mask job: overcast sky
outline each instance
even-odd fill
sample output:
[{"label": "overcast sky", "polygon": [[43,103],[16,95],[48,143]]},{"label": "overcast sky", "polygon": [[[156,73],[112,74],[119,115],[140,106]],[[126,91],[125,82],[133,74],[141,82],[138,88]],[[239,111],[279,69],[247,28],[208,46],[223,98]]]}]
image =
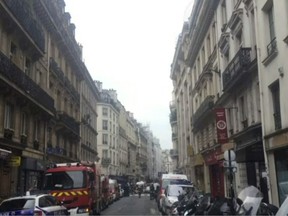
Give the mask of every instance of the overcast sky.
[{"label": "overcast sky", "polygon": [[172,99],[172,92],[173,88],[170,76],[170,66],[172,62],[178,37],[182,30],[183,22],[187,20],[191,12],[193,5],[193,0],[65,0],[66,6],[66,11],[70,13],[71,17],[71,22],[76,25],[76,40],[83,45],[83,57],[86,65],[93,79],[101,81],[104,89],[116,89],[118,96],[118,100],[125,106],[126,110],[132,112],[137,121],[145,124],[149,124],[152,132],[160,141],[162,149],[172,148],[171,133],[171,129],[169,119],[169,103]]}]

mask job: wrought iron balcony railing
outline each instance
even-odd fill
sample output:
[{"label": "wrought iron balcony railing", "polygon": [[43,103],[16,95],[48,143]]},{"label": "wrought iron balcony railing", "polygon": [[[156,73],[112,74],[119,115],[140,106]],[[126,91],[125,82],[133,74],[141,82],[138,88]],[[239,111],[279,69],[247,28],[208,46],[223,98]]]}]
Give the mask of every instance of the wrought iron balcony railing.
[{"label": "wrought iron balcony railing", "polygon": [[64,112],[59,112],[58,111],[57,116],[58,121],[62,122],[65,126],[71,130],[76,134],[79,135],[79,133],[80,127],[78,122],[73,118],[69,116]]},{"label": "wrought iron balcony railing", "polygon": [[172,133],[172,137],[173,141],[175,139],[177,139],[177,133]]},{"label": "wrought iron balcony railing", "polygon": [[279,112],[275,113],[274,114],[274,118],[275,130],[278,130],[282,128],[281,119],[281,113]]},{"label": "wrought iron balcony railing", "polygon": [[50,60],[50,68],[51,70],[56,76],[63,84],[66,88],[73,96],[78,103],[80,102],[80,95],[71,83],[67,77],[66,78],[63,72],[54,59],[54,58],[51,57]]},{"label": "wrought iron balcony railing", "polygon": [[277,52],[277,43],[276,38],[277,37],[273,38],[269,44],[267,46],[267,52],[268,56],[272,55],[276,50]]},{"label": "wrought iron balcony railing", "polygon": [[28,76],[19,68],[5,55],[1,52],[0,53],[0,74],[25,92],[38,103],[50,111],[54,113],[55,111],[53,98],[51,97],[39,86]]},{"label": "wrought iron balcony railing", "polygon": [[111,164],[111,158],[108,158],[106,157],[101,159],[101,163],[103,166],[107,166]]},{"label": "wrought iron balcony railing", "polygon": [[240,75],[244,73],[248,66],[250,65],[251,61],[251,48],[241,48],[236,54],[235,56],[228,65],[223,73],[223,85],[224,91],[231,82],[236,80]]},{"label": "wrought iron balcony railing", "polygon": [[208,96],[207,96],[201,104],[199,108],[197,109],[192,118],[192,123],[194,127],[197,123],[198,123],[200,119],[204,117],[206,113],[212,109],[214,105],[214,96],[210,95]]},{"label": "wrought iron balcony railing", "polygon": [[177,120],[177,115],[176,110],[172,110],[174,111],[171,111],[170,116],[170,123],[178,121]]},{"label": "wrought iron balcony railing", "polygon": [[45,39],[44,32],[41,27],[38,23],[32,16],[29,6],[26,1],[5,0],[4,1],[5,3],[9,9],[13,14],[26,31],[34,41],[40,49],[40,50],[44,52],[45,50]]},{"label": "wrought iron balcony railing", "polygon": [[178,150],[174,149],[171,149],[170,152],[170,156],[173,158],[178,157]]}]

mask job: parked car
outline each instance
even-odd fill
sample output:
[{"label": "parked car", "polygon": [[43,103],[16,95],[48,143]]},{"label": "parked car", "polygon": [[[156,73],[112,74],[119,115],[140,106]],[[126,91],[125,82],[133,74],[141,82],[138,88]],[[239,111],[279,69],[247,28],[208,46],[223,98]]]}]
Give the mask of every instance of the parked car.
[{"label": "parked car", "polygon": [[43,216],[50,215],[69,215],[67,210],[63,205],[59,204],[55,197],[51,195],[47,194],[42,194],[38,195],[30,195],[15,197],[3,200],[0,205],[0,215],[39,215]]}]

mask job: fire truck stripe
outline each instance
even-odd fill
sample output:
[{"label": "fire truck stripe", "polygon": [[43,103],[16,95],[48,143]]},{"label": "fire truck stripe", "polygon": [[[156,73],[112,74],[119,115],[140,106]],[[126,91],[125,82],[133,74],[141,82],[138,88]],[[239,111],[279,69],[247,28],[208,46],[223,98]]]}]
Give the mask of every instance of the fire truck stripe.
[{"label": "fire truck stripe", "polygon": [[88,195],[88,192],[87,191],[83,191],[84,194],[87,195]]},{"label": "fire truck stripe", "polygon": [[77,192],[79,195],[83,195],[81,191],[77,191]]},{"label": "fire truck stripe", "polygon": [[78,195],[74,192],[70,192],[71,194],[75,196],[76,195]]},{"label": "fire truck stripe", "polygon": [[53,193],[52,196],[57,196],[57,193]]},{"label": "fire truck stripe", "polygon": [[63,192],[60,192],[58,195],[58,197],[62,196]]},{"label": "fire truck stripe", "polygon": [[67,196],[70,196],[70,193],[69,192],[65,192],[63,193]]}]

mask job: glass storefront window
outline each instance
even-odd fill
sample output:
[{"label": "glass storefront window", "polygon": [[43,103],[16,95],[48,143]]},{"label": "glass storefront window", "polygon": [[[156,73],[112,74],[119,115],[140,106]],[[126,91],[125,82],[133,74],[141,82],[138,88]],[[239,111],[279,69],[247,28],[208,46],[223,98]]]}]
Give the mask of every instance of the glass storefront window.
[{"label": "glass storefront window", "polygon": [[275,162],[277,179],[278,191],[279,200],[280,206],[288,195],[288,159],[287,161],[288,153],[288,149],[282,149],[278,151],[275,151]]}]

